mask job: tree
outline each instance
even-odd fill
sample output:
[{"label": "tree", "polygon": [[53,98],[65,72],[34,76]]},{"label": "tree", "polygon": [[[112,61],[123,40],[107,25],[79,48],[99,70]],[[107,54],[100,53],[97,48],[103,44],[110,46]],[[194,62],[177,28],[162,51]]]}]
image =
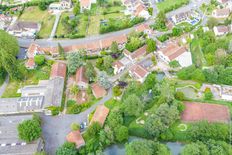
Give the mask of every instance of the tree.
[{"label": "tree", "polygon": [[159,137],[161,133],[162,133],[167,130],[167,128],[171,125],[177,120],[179,119],[179,112],[176,105],[172,105],[170,106],[167,104],[162,104],[157,110],[155,114],[154,115],[150,115],[147,119],[147,120],[145,124],[145,128],[152,136]]},{"label": "tree", "polygon": [[180,67],[180,65],[178,61],[174,60],[174,61],[169,62],[170,67],[175,68]]},{"label": "tree", "polygon": [[115,131],[116,140],[119,142],[122,142],[128,139],[129,136],[128,129],[126,126],[119,126],[121,127],[117,127],[117,129]]},{"label": "tree", "polygon": [[134,94],[133,94],[129,96],[124,100],[126,101],[123,101],[124,107],[123,105],[124,109],[124,113],[129,116],[138,116],[143,112],[144,108],[144,103],[142,102],[141,101],[139,97],[138,97]]},{"label": "tree", "polygon": [[146,78],[143,85],[144,85],[145,89],[148,90],[152,89],[156,84],[157,82],[156,74],[154,73],[150,73]]},{"label": "tree", "polygon": [[80,1],[76,2],[74,7],[73,10],[74,15],[76,15],[80,14],[80,2],[78,2]]},{"label": "tree", "polygon": [[88,128],[86,132],[86,136],[90,138],[96,137],[101,129],[101,127],[99,123],[98,122],[95,122],[91,123],[91,124]]},{"label": "tree", "polygon": [[71,126],[72,131],[80,130],[80,125],[76,123],[72,123]]},{"label": "tree", "polygon": [[103,63],[106,70],[110,69],[111,67],[112,69],[112,64],[114,60],[113,59],[110,55],[109,56],[105,56],[103,59]]},{"label": "tree", "polygon": [[42,131],[39,121],[34,119],[30,119],[32,120],[26,120],[19,124],[17,128],[18,130],[18,134],[20,139],[27,141],[25,142],[30,142],[38,139],[41,135]]},{"label": "tree", "polygon": [[185,96],[183,92],[179,91],[178,90],[175,94],[175,98],[178,100],[183,101],[185,98]]},{"label": "tree", "polygon": [[74,74],[76,71],[78,67],[82,66],[84,61],[83,62],[83,58],[81,54],[76,52],[74,53],[70,53],[67,58],[68,66],[68,70],[69,74]]},{"label": "tree", "polygon": [[110,52],[117,53],[119,52],[119,48],[117,42],[113,41],[115,42],[112,42],[110,50],[112,51]]},{"label": "tree", "polygon": [[119,86],[115,86],[114,88],[113,86],[113,92],[114,96],[118,97],[119,96],[123,93],[122,92]]},{"label": "tree", "polygon": [[47,6],[45,1],[40,1],[38,5],[39,9],[43,11],[47,9]]},{"label": "tree", "polygon": [[207,146],[201,142],[197,142],[195,143],[187,144],[181,152],[181,155],[209,155],[209,152]]},{"label": "tree", "polygon": [[183,30],[181,28],[175,27],[172,29],[172,35],[176,37],[176,36],[180,36],[183,32]]},{"label": "tree", "polygon": [[45,56],[43,55],[36,55],[34,58],[35,63],[38,65],[43,65],[45,62]]},{"label": "tree", "polygon": [[106,89],[109,89],[111,87],[111,83],[108,79],[107,75],[104,73],[102,71],[99,75],[98,80],[99,84]]},{"label": "tree", "polygon": [[96,77],[96,73],[94,67],[91,62],[87,62],[85,68],[86,69],[85,72],[85,77],[87,77],[88,78],[90,82],[94,81],[95,77]]},{"label": "tree", "polygon": [[79,90],[78,86],[74,84],[70,89],[71,94],[76,95],[78,94],[80,90]]},{"label": "tree", "polygon": [[215,26],[219,25],[218,24],[218,22],[216,18],[210,17],[212,18],[208,18],[207,23],[208,27],[211,29]]},{"label": "tree", "polygon": [[112,110],[107,118],[107,124],[111,129],[115,129],[118,127],[116,126],[121,126],[123,123],[123,119],[121,111],[117,108]]},{"label": "tree", "polygon": [[5,71],[9,74],[11,78],[17,78],[21,77],[20,74],[21,74],[18,69],[18,64],[16,60],[16,57],[19,51],[19,48],[17,40],[12,36],[10,35],[6,32],[2,30],[0,30],[0,64],[0,68]]},{"label": "tree", "polygon": [[125,145],[126,146],[126,155],[170,155],[170,152],[168,148],[164,144],[160,144],[160,143],[149,140],[137,140]]},{"label": "tree", "polygon": [[63,48],[59,42],[58,45],[58,51],[61,59],[65,59],[65,53]]},{"label": "tree", "polygon": [[162,11],[160,11],[157,16],[156,19],[156,23],[154,25],[154,29],[161,30],[165,30],[166,28],[166,16],[164,12]]},{"label": "tree", "polygon": [[156,56],[154,54],[151,58],[151,59],[153,63],[153,65],[157,65],[157,63]]},{"label": "tree", "polygon": [[56,154],[57,155],[77,155],[78,152],[74,143],[65,142],[64,144],[57,149]]},{"label": "tree", "polygon": [[152,39],[148,39],[146,40],[147,48],[146,49],[148,53],[154,52],[156,49],[156,42]]},{"label": "tree", "polygon": [[135,51],[137,49],[143,45],[141,41],[138,37],[130,37],[129,40],[126,45],[126,49],[131,52]]},{"label": "tree", "polygon": [[213,97],[213,95],[209,87],[207,90],[207,87],[204,93],[204,99],[207,100],[211,100]]}]

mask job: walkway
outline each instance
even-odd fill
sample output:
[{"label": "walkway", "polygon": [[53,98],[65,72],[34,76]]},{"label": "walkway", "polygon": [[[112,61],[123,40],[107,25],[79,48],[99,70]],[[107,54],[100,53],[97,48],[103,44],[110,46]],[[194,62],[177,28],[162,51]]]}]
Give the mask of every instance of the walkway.
[{"label": "walkway", "polygon": [[6,88],[9,82],[9,77],[8,74],[3,84],[0,88],[0,98],[2,96],[5,91]]},{"label": "walkway", "polygon": [[52,31],[50,35],[49,40],[52,40],[54,37],[58,26],[61,15],[61,12],[60,12],[56,14],[56,18],[54,23]]},{"label": "walkway", "polygon": [[112,98],[112,90],[111,88],[108,92],[107,96],[106,96],[98,102],[83,112],[79,114],[73,114],[67,115],[51,116],[41,115],[42,121],[42,129],[43,135],[45,142],[45,149],[48,154],[54,155],[57,148],[62,145],[65,141],[66,138],[65,138],[67,134],[71,131],[70,126],[73,122],[79,123],[86,122],[87,122],[87,118],[90,113],[95,110],[95,108],[99,105],[103,104],[107,101]]}]

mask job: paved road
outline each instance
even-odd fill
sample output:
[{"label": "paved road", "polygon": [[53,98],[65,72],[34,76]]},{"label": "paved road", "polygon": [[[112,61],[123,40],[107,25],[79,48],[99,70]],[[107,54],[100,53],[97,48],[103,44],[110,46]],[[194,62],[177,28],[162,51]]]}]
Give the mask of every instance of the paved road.
[{"label": "paved road", "polygon": [[61,13],[62,12],[60,12],[56,14],[56,18],[54,23],[52,31],[50,35],[50,38],[48,39],[52,40],[54,38],[58,25],[60,19]]},{"label": "paved road", "polygon": [[54,155],[57,148],[62,145],[65,141],[65,138],[67,134],[71,131],[70,127],[71,123],[75,122],[77,123],[86,122],[87,120],[88,115],[93,111],[94,111],[97,106],[103,104],[107,101],[112,98],[112,89],[110,89],[107,95],[101,100],[95,104],[85,111],[79,114],[73,115],[67,115],[51,116],[41,115],[41,117],[43,121],[42,127],[43,135],[45,142],[45,149],[49,154],[50,155]]},{"label": "paved road", "polygon": [[0,88],[0,98],[2,96],[5,91],[6,88],[9,82],[9,77],[8,74],[4,82]]}]

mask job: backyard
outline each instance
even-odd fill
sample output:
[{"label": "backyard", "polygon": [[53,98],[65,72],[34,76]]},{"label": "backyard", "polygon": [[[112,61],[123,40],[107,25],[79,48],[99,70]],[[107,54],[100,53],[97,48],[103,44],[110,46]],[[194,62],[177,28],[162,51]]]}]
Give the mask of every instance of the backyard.
[{"label": "backyard", "polygon": [[[89,12],[80,14],[73,16],[73,14],[69,12],[65,12],[63,13],[59,22],[58,27],[56,33],[56,37],[59,38],[69,37],[70,38],[76,38],[88,36],[95,35],[100,33],[100,25],[103,24],[107,24],[110,18],[111,19],[118,20],[119,18],[122,19],[126,19],[126,16],[121,12],[125,9],[124,8],[120,3],[122,2],[118,0],[112,0],[101,6],[94,4],[91,6],[91,10]],[[76,22],[76,26],[72,23]],[[66,30],[69,29],[69,32]],[[117,23],[114,24],[117,25]]]},{"label": "backyard", "polygon": [[21,81],[13,80],[15,79],[10,79],[10,81],[6,88],[6,89],[2,97],[3,98],[7,98],[18,97],[21,95],[17,93],[18,89],[24,86],[29,85],[34,85],[38,84],[39,80],[45,80],[49,79],[50,73],[50,66],[48,65],[42,65],[44,66],[39,66],[34,70],[28,70],[24,77],[25,77],[25,79]]},{"label": "backyard", "polygon": [[182,6],[183,5],[185,5],[189,3],[189,0],[165,0],[162,2],[157,3],[157,8],[158,6],[159,11],[168,12],[176,9]]},{"label": "backyard", "polygon": [[44,38],[50,37],[49,36],[52,30],[55,19],[55,16],[50,14],[49,14],[47,10],[43,11],[42,11],[37,7],[29,7],[25,9],[23,13],[19,18],[20,21],[26,21],[37,22],[41,24],[41,28],[39,33],[39,37]]}]

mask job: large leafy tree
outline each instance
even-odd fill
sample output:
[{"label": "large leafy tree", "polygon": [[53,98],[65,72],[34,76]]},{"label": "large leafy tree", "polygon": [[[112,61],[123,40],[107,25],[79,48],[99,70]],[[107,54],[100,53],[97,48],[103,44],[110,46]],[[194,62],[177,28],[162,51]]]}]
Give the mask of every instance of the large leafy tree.
[{"label": "large leafy tree", "polygon": [[195,143],[187,144],[181,152],[181,155],[191,155],[189,154],[194,155],[209,155],[209,152],[206,146],[206,145],[201,142],[199,142]]},{"label": "large leafy tree", "polygon": [[155,155],[153,154],[162,155],[170,155],[170,151],[168,149],[164,144],[160,144],[160,143],[149,140],[136,140],[138,141],[134,141],[128,144],[126,144],[126,155]]},{"label": "large leafy tree", "polygon": [[176,105],[173,105],[169,106],[168,104],[164,104],[159,107],[154,115],[149,116],[145,124],[145,129],[151,134],[149,135],[156,136],[160,136],[160,134],[166,131],[168,127],[170,127],[178,118],[179,120],[179,112]]},{"label": "large leafy tree", "polygon": [[118,127],[115,131],[116,140],[119,142],[121,142],[127,140],[129,136],[128,129],[126,126],[122,126]]},{"label": "large leafy tree", "polygon": [[34,116],[34,118],[30,120],[26,120],[19,124],[17,128],[18,130],[18,134],[20,139],[27,141],[25,142],[30,142],[36,140],[41,136],[42,130],[40,125],[40,121],[36,118]]},{"label": "large leafy tree", "polygon": [[123,104],[124,109],[124,113],[129,116],[138,116],[143,112],[144,108],[144,103],[142,102],[141,101],[139,97],[134,94],[133,94],[129,96],[123,101],[124,106]]},{"label": "large leafy tree", "polygon": [[110,52],[116,53],[120,50],[119,49],[117,42],[113,41],[115,42],[112,42],[110,50],[112,51]]},{"label": "large leafy tree", "polygon": [[154,52],[156,49],[156,42],[152,39],[148,39],[146,40],[147,48],[146,49],[148,53]]},{"label": "large leafy tree", "polygon": [[77,155],[78,152],[77,151],[76,147],[74,143],[70,143],[66,142],[64,144],[57,149],[56,154],[57,155]]},{"label": "large leafy tree", "polygon": [[68,66],[68,71],[70,74],[74,74],[76,71],[78,67],[82,66],[84,62],[83,58],[81,54],[77,52],[73,53],[72,53],[67,56]]},{"label": "large leafy tree", "polygon": [[96,77],[96,73],[93,65],[91,64],[93,63],[87,62],[85,67],[86,71],[85,70],[85,75],[89,80],[90,82],[94,81],[95,77]]},{"label": "large leafy tree", "polygon": [[17,66],[18,66],[18,64],[16,60],[16,57],[18,53],[19,49],[18,43],[16,39],[17,38],[15,38],[4,31],[0,30],[0,67],[1,69],[6,71],[10,76],[12,78],[16,78],[20,77],[20,73]]},{"label": "large leafy tree", "polygon": [[111,83],[108,79],[107,75],[103,72],[102,71],[99,75],[98,80],[99,84],[106,89],[109,89],[111,87]]}]

